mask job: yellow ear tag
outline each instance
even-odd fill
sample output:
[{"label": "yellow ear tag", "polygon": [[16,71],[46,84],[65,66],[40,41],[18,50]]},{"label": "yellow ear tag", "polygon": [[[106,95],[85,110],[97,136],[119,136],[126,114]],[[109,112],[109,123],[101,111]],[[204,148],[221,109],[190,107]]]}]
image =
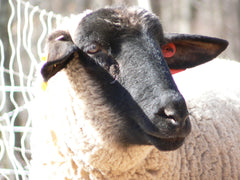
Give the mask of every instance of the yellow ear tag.
[{"label": "yellow ear tag", "polygon": [[45,91],[47,87],[47,82],[42,82],[41,87],[42,90]]},{"label": "yellow ear tag", "polygon": [[44,54],[41,58],[41,61],[47,61],[48,59],[48,54]]},{"label": "yellow ear tag", "polygon": [[46,61],[46,56],[42,56],[41,59],[41,61]]}]

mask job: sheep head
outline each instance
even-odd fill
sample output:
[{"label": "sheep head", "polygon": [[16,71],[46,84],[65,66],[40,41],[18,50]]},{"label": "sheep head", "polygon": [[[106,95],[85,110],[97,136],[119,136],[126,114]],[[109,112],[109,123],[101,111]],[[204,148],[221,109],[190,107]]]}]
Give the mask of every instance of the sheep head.
[{"label": "sheep head", "polygon": [[164,34],[159,19],[151,13],[142,9],[134,8],[104,8],[91,12],[78,21],[80,21],[75,31],[70,33],[66,31],[57,31],[52,33],[48,39],[48,60],[42,69],[42,75],[46,82],[60,70],[69,68],[69,62],[77,56],[81,65],[86,69],[86,73],[100,86],[102,96],[113,108],[114,113],[118,114],[121,120],[118,125],[113,127],[118,133],[113,134],[115,140],[118,144],[127,146],[134,144],[154,145],[160,150],[174,150],[181,146],[186,136],[190,133],[191,125],[188,116],[188,112],[184,99],[178,90],[171,75],[169,68],[176,69],[183,69],[203,63],[212,59],[225,49],[228,43],[225,40],[203,36],[195,35],[171,34]]}]

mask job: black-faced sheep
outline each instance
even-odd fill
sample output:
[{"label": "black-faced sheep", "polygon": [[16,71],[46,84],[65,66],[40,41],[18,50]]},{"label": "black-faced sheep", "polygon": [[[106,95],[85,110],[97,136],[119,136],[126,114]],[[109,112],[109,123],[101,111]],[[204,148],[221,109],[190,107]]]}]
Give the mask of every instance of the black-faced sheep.
[{"label": "black-faced sheep", "polygon": [[[42,69],[43,80],[48,82],[48,87],[39,100],[38,105],[42,109],[37,109],[38,113],[33,123],[32,150],[33,155],[31,175],[31,179],[184,179],[205,179],[209,177],[216,179],[223,177],[239,178],[239,166],[235,160],[239,160],[239,137],[228,142],[229,137],[239,136],[239,132],[233,130],[233,123],[229,122],[229,126],[220,118],[230,116],[218,114],[219,120],[213,114],[222,112],[221,105],[221,99],[215,98],[218,103],[213,107],[215,112],[205,116],[205,106],[197,107],[197,100],[204,101],[198,104],[213,104],[202,98],[205,94],[201,94],[197,97],[187,98],[190,112],[188,112],[184,99],[174,82],[168,66],[172,69],[183,69],[201,64],[214,58],[225,49],[228,43],[224,40],[197,35],[163,34],[161,24],[156,16],[142,9],[136,8],[103,8],[86,14],[77,22],[77,27],[53,32],[49,37],[47,42],[48,60]],[[189,117],[193,126],[193,132],[189,135],[191,127]],[[234,125],[239,128],[239,124],[235,118]],[[229,158],[230,156],[236,156],[230,163]],[[221,144],[226,142],[232,144],[228,146]],[[238,111],[235,105],[231,111]],[[209,119],[201,119],[201,117],[209,117]],[[223,169],[227,162],[227,170]],[[187,86],[191,90],[191,83]],[[227,155],[221,154],[227,151]],[[181,77],[179,82],[181,86]]]}]

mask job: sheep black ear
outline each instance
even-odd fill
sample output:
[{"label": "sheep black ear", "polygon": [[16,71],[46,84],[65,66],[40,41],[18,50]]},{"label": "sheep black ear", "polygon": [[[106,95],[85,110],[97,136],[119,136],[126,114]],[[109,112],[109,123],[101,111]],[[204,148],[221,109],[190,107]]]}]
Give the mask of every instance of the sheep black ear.
[{"label": "sheep black ear", "polygon": [[227,41],[222,39],[204,36],[197,35],[177,34],[165,34],[165,44],[161,47],[162,49],[163,55],[170,69],[184,69],[196,66],[211,60],[217,56],[224,50],[225,50],[228,45]]},{"label": "sheep black ear", "polygon": [[53,76],[67,65],[70,60],[73,59],[74,53],[77,49],[73,42],[69,33],[64,31],[54,31],[49,37],[47,41],[47,53],[48,51],[47,57],[47,61],[43,66],[41,70],[41,73],[45,82],[46,82]]}]

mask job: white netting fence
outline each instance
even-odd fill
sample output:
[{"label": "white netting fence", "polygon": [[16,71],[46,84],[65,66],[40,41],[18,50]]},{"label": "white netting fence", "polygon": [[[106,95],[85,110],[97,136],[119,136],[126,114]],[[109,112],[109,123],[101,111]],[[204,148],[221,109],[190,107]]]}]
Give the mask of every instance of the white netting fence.
[{"label": "white netting fence", "polygon": [[0,39],[0,180],[5,179],[28,179],[31,155],[30,145],[31,125],[31,114],[28,109],[33,99],[32,84],[34,80],[37,66],[39,64],[46,36],[52,31],[52,28],[56,26],[62,19],[61,15],[57,15],[52,12],[47,12],[31,5],[27,2],[22,0],[9,0],[7,1],[0,1],[1,22]]}]

